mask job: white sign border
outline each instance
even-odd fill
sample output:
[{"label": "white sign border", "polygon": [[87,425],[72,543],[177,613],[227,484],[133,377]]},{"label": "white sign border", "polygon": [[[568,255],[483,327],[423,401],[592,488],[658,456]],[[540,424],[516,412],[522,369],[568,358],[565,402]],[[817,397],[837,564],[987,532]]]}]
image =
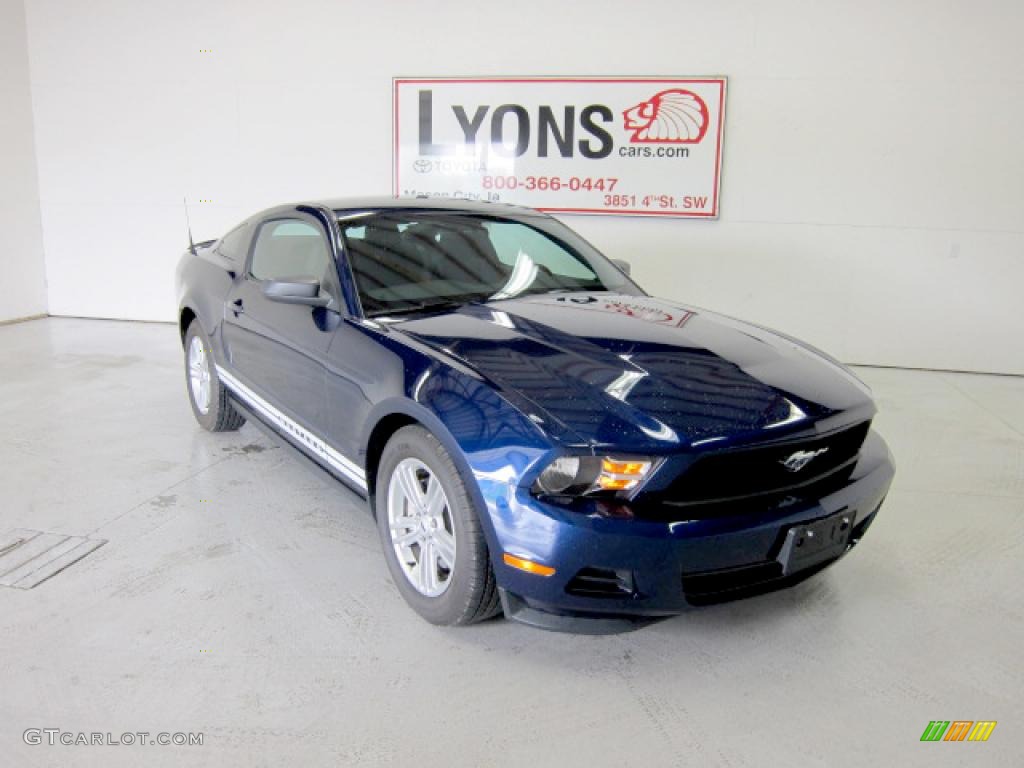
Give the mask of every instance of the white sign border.
[{"label": "white sign border", "polygon": [[676,76],[523,76],[392,76],[392,195],[397,198],[401,189],[398,176],[399,140],[399,105],[398,84],[416,83],[429,84],[445,83],[530,82],[571,82],[609,83],[616,82],[639,83],[669,83],[682,81],[704,83],[715,83],[720,85],[719,105],[719,121],[716,139],[716,153],[713,201],[713,209],[708,212],[685,212],[667,211],[536,207],[537,210],[549,213],[602,216],[631,216],[707,220],[718,220],[720,215],[722,164],[728,85],[728,75]]}]

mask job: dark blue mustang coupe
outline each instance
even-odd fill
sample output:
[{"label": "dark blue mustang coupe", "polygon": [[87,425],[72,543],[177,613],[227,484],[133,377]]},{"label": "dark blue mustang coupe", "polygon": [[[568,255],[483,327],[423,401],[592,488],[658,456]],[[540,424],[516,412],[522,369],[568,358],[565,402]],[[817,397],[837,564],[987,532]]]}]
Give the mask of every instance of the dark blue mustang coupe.
[{"label": "dark blue mustang coupe", "polygon": [[209,431],[232,430],[252,418],[369,500],[393,580],[408,603],[429,622],[464,625],[503,612],[511,618],[544,627],[603,631],[631,621],[792,584],[836,561],[861,538],[880,508],[895,472],[889,450],[870,425],[876,410],[867,387],[839,362],[792,338],[721,315],[650,297],[628,277],[628,264],[612,262],[555,219],[523,207],[417,199],[360,199],[281,206],[256,214],[219,240],[192,246],[177,268],[177,285],[188,391],[197,421]]}]

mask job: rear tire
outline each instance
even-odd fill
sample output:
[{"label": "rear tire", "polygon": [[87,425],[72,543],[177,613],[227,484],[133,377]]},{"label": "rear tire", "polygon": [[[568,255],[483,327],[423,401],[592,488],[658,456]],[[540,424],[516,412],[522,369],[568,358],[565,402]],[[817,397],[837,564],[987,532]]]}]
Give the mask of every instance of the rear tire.
[{"label": "rear tire", "polygon": [[443,445],[421,426],[408,426],[397,431],[384,448],[377,475],[377,524],[387,564],[396,585],[408,604],[429,622],[439,625],[467,625],[495,616],[500,610],[496,581],[478,516],[458,469]]},{"label": "rear tire", "polygon": [[226,389],[217,376],[211,345],[198,320],[194,319],[187,329],[184,342],[185,371],[186,385],[192,410],[197,421],[203,428],[213,432],[235,431],[245,423],[245,418],[234,407],[230,400]]}]

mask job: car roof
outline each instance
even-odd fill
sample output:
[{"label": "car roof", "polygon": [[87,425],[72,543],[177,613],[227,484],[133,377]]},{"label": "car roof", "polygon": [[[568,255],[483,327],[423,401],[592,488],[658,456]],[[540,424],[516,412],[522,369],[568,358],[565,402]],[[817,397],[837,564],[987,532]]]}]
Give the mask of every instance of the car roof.
[{"label": "car roof", "polygon": [[531,215],[543,216],[547,215],[528,207],[499,203],[470,201],[466,200],[438,197],[358,197],[321,200],[312,203],[332,210],[337,214],[369,211],[417,209],[422,210],[434,210],[516,216]]},{"label": "car roof", "polygon": [[338,218],[361,213],[377,213],[388,210],[403,211],[415,210],[461,212],[511,218],[537,217],[550,218],[546,213],[526,206],[436,197],[405,197],[365,196],[361,197],[298,200],[264,209],[253,214],[235,228],[257,221],[264,221],[292,214],[297,210],[316,208],[332,212]]}]

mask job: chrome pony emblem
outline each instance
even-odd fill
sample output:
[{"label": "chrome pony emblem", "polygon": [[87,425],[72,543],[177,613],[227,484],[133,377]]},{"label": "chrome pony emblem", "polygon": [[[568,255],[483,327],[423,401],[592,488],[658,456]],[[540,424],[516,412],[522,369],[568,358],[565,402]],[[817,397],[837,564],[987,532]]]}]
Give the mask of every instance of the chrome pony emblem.
[{"label": "chrome pony emblem", "polygon": [[795,452],[780,462],[789,472],[797,472],[804,468],[812,459],[828,451],[828,447],[824,447],[814,451],[799,451]]}]

